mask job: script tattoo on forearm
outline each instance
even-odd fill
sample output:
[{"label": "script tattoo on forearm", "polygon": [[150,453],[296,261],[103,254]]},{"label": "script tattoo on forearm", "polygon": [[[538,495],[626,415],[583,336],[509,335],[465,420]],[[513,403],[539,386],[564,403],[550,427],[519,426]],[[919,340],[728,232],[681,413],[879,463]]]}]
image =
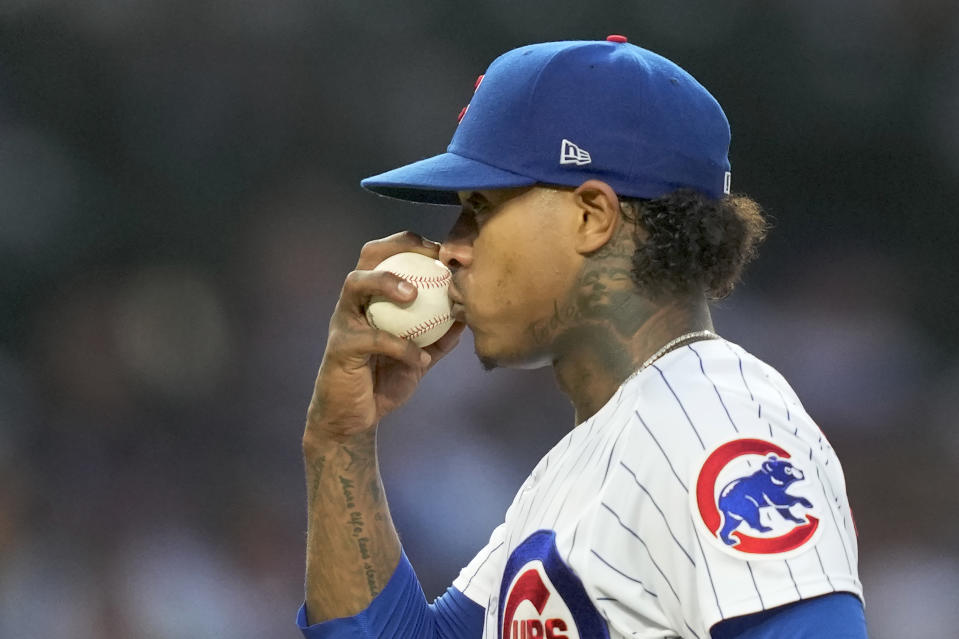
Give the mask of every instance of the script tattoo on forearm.
[{"label": "script tattoo on forearm", "polygon": [[376,573],[372,565],[368,561],[364,566],[369,592],[371,597],[375,597],[380,593],[376,585]]},{"label": "script tattoo on forearm", "polygon": [[354,485],[353,481],[340,475],[339,479],[346,504],[348,508],[355,508],[355,503],[352,491]]},{"label": "script tattoo on forearm", "polygon": [[[371,540],[366,531],[366,524],[362,511],[358,509],[355,492],[355,481],[340,474],[339,479],[343,499],[348,512],[348,519],[346,523],[355,542],[359,557],[363,562],[363,568],[368,590],[371,597],[375,597],[379,592],[377,585],[377,572],[372,562]],[[350,460],[345,470],[352,470],[355,464],[361,467],[366,460],[352,451],[347,446],[341,446],[342,450],[349,456]],[[369,486],[374,503],[379,503],[381,491],[377,480],[370,480]]]},{"label": "script tattoo on forearm", "polygon": [[307,537],[307,599],[311,620],[322,620],[351,615],[366,607],[370,601],[381,593],[394,569],[402,551],[386,507],[386,496],[378,473],[374,432],[340,441],[319,438],[305,443],[307,503],[309,507]]}]

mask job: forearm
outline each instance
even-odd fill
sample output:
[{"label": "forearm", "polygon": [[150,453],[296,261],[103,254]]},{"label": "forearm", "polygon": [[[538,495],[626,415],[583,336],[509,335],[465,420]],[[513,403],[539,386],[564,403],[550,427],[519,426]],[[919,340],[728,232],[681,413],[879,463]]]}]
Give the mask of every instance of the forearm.
[{"label": "forearm", "polygon": [[439,245],[407,231],[364,245],[355,269],[347,277],[330,321],[327,342],[311,399],[303,441],[308,507],[308,526],[306,560],[306,610],[309,624],[356,615],[366,609],[389,582],[399,563],[401,549],[389,512],[376,459],[375,424],[408,400],[430,367],[454,348],[465,325],[457,322],[439,341],[423,349],[414,342],[370,326],[365,311],[375,297],[406,305],[416,299],[418,289],[399,275],[374,268],[386,258],[404,252],[415,252],[435,260],[439,253]]},{"label": "forearm", "polygon": [[306,564],[306,604],[310,624],[329,619],[354,615],[366,608],[377,594],[382,591],[399,562],[400,544],[390,516],[377,463],[375,437],[375,429],[347,439],[335,440],[319,434],[308,426],[303,441],[308,503],[308,522]]}]

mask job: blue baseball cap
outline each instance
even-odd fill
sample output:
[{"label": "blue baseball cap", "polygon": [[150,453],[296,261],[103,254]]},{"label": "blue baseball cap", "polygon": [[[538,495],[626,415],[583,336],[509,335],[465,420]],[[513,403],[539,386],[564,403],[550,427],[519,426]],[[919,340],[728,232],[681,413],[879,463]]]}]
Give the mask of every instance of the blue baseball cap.
[{"label": "blue baseball cap", "polygon": [[607,182],[621,197],[656,198],[680,188],[690,188],[716,199],[730,192],[729,124],[717,100],[685,70],[660,55],[628,43],[624,36],[612,35],[605,41],[569,41],[534,44],[514,49],[498,57],[478,80],[473,98],[463,112],[447,152],[362,180],[361,186],[377,194],[415,202],[458,205],[457,191],[484,190],[543,184],[575,187],[592,178]]}]

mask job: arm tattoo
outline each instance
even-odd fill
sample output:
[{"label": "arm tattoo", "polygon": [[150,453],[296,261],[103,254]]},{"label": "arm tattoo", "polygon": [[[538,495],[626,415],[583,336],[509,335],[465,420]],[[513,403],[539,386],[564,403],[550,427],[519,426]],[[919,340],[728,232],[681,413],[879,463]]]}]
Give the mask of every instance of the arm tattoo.
[{"label": "arm tattoo", "polygon": [[354,487],[354,482],[342,476],[339,477],[339,478],[347,508],[356,508],[355,503],[354,496],[352,491]]},{"label": "arm tattoo", "polygon": [[346,446],[342,446],[342,450],[347,453],[350,458],[349,464],[347,466],[345,470],[351,470],[354,464],[360,457]]},{"label": "arm tattoo", "polygon": [[320,484],[326,460],[325,456],[321,456],[311,462],[311,468],[313,473],[313,477],[310,489],[309,501],[311,510],[314,508],[319,495]]}]

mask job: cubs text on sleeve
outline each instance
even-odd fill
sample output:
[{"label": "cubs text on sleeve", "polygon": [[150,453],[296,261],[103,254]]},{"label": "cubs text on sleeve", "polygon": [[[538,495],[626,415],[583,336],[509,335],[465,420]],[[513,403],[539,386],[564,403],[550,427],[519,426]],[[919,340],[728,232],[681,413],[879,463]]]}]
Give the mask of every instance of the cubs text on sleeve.
[{"label": "cubs text on sleeve", "polygon": [[805,412],[792,390],[776,371],[726,340],[709,340],[678,349],[626,382],[597,414],[573,430],[542,459],[519,492],[488,546],[462,571],[453,586],[487,610],[483,638],[683,636],[704,639],[717,622],[836,592],[848,592],[861,599],[855,536],[839,461],[823,434]]}]

